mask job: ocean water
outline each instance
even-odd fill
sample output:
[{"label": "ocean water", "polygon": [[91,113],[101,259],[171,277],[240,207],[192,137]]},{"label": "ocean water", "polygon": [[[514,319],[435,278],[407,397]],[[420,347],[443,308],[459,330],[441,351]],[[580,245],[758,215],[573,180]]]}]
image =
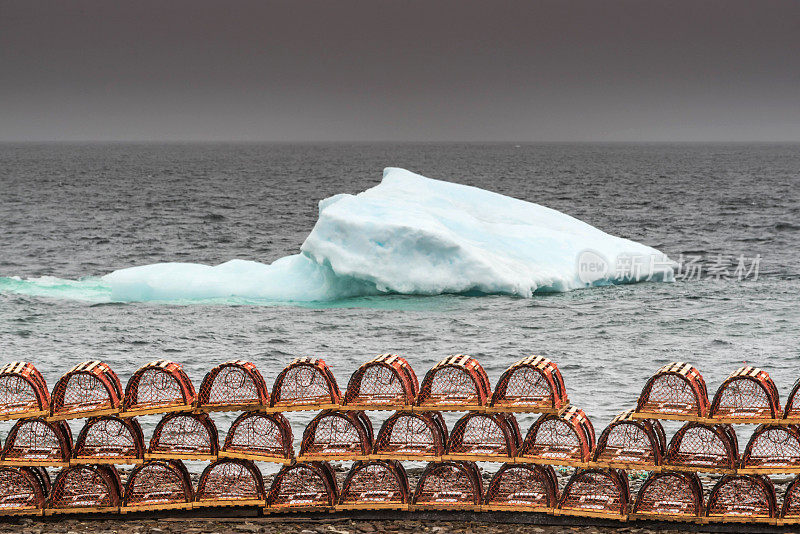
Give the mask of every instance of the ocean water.
[{"label": "ocean water", "polygon": [[[296,356],[322,357],[329,363],[343,390],[356,366],[379,353],[394,352],[407,356],[419,376],[448,354],[468,353],[482,362],[493,384],[511,363],[528,354],[544,354],[559,363],[572,403],[585,409],[599,432],[616,414],[633,406],[646,379],[662,364],[675,360],[692,362],[704,375],[712,395],[724,377],[744,362],[763,367],[773,376],[784,402],[793,382],[800,377],[800,191],[800,145],[418,145],[368,144],[284,145],[0,144],[0,361],[34,361],[51,388],[64,371],[83,359],[105,359],[125,382],[138,366],[157,357],[181,361],[197,387],[211,366],[233,358],[254,361],[270,385],[281,368]],[[676,283],[650,283],[589,289],[524,299],[502,296],[370,297],[296,306],[262,306],[235,300],[199,303],[99,303],[58,297],[70,291],[60,282],[35,294],[16,293],[14,277],[75,279],[103,275],[116,269],[158,262],[187,261],[214,264],[237,258],[268,262],[296,252],[316,220],[318,200],[339,193],[356,193],[378,183],[386,166],[400,166],[431,177],[473,185],[558,209],[608,232],[656,247],[671,256],[703,267],[699,277],[678,276]],[[734,275],[739,257],[758,270],[740,282]],[[222,435],[236,414],[219,414],[215,416]],[[295,437],[313,414],[295,414]],[[520,422],[524,433],[534,418],[527,415]],[[157,418],[144,421],[147,436]],[[374,415],[376,431],[386,413]]]}]

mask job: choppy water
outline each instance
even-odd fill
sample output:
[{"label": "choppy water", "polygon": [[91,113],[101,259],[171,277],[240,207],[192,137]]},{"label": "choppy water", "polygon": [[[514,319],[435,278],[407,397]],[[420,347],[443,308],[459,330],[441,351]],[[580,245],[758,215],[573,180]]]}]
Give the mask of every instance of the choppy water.
[{"label": "choppy water", "polygon": [[[118,268],[165,261],[189,261],[216,264],[236,257],[267,262],[296,252],[316,220],[318,200],[342,192],[356,193],[377,183],[385,166],[401,166],[429,176],[473,185],[555,208],[612,233],[651,245],[678,259],[681,255],[702,255],[705,267],[713,265],[720,253],[733,273],[738,255],[761,256],[758,281],[707,280],[599,288],[526,299],[499,296],[371,297],[301,307],[224,304],[104,304],[18,294],[0,290],[0,359],[34,361],[51,386],[72,364],[94,357],[108,361],[124,382],[140,364],[160,356],[182,362],[197,386],[213,364],[235,357],[255,361],[269,384],[288,361],[301,354],[322,357],[331,365],[343,389],[358,364],[379,353],[396,352],[407,356],[419,375],[448,353],[467,353],[481,360],[493,382],[512,361],[531,353],[544,354],[559,362],[572,402],[584,408],[600,431],[616,413],[633,406],[645,379],[663,363],[673,360],[691,361],[703,372],[712,393],[728,373],[745,361],[770,371],[784,400],[792,383],[800,376],[800,298],[800,145],[325,145],[116,145],[0,145],[0,276],[76,278],[102,275]],[[214,416],[223,434],[235,414]],[[300,424],[312,416],[304,414],[295,418]],[[523,432],[531,420],[522,418]]]}]

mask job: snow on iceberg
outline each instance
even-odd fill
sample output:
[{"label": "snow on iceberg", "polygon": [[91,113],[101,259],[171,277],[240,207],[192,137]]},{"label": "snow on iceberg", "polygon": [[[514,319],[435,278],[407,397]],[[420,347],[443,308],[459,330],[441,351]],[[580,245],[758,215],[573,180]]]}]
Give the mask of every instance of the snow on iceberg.
[{"label": "snow on iceberg", "polygon": [[101,278],[111,288],[111,300],[126,301],[204,299],[234,297],[280,301],[316,301],[388,293],[431,295],[446,293],[496,293],[530,297],[536,292],[566,291],[582,287],[649,280],[673,281],[673,262],[656,249],[606,233],[572,217],[552,209],[469,186],[430,179],[403,169],[387,168],[380,184],[357,195],[338,195],[321,201],[318,221],[297,255],[282,258],[269,265],[236,259],[217,266],[181,263],[157,264],[118,270]]}]

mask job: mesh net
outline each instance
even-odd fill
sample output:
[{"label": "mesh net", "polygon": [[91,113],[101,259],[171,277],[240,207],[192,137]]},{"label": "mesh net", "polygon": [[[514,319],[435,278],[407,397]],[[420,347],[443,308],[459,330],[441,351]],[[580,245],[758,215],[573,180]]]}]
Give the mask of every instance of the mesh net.
[{"label": "mesh net", "polygon": [[149,452],[154,453],[172,453],[178,455],[184,454],[189,455],[193,454],[210,455],[216,454],[218,450],[218,435],[212,420],[204,414],[177,413],[168,415],[161,420],[155,430],[150,443]]},{"label": "mesh net", "polygon": [[448,454],[465,454],[495,456],[514,456],[516,452],[516,445],[513,432],[509,427],[504,417],[495,414],[469,413],[458,420],[453,429],[448,445]]},{"label": "mesh net", "polygon": [[187,503],[191,502],[193,498],[191,483],[188,477],[188,472],[180,461],[150,461],[136,468],[131,474],[125,487],[124,498],[124,506],[144,506]]},{"label": "mesh net", "polygon": [[477,505],[481,503],[482,497],[481,481],[475,465],[467,462],[444,462],[428,464],[420,478],[414,496],[414,505]]},{"label": "mesh net", "polygon": [[629,498],[626,486],[613,471],[579,470],[570,479],[566,486],[559,505],[560,509],[611,514],[626,514]]},{"label": "mesh net", "polygon": [[287,420],[281,414],[266,414],[255,412],[248,412],[239,416],[228,432],[223,450],[230,452],[236,452],[256,455],[268,458],[290,458],[294,456],[292,430]]},{"label": "mesh net", "polygon": [[707,515],[713,516],[774,517],[776,507],[774,489],[768,479],[756,476],[725,475],[713,489],[709,497]]},{"label": "mesh net", "polygon": [[780,411],[776,409],[777,402],[770,390],[756,379],[748,376],[742,376],[727,380],[720,388],[716,395],[712,404],[711,417],[750,418],[772,418],[780,416]]},{"label": "mesh net", "polygon": [[144,446],[142,432],[135,420],[125,420],[115,417],[99,417],[90,419],[78,437],[73,454],[74,458],[83,459],[88,458],[101,459],[115,458],[120,459],[143,458]]},{"label": "mesh net", "polygon": [[27,510],[35,510],[44,508],[46,497],[46,489],[42,485],[37,476],[29,468],[13,467],[0,467],[0,511]]},{"label": "mesh net", "polygon": [[434,415],[427,413],[398,412],[384,422],[376,440],[375,453],[380,454],[390,454],[414,456],[440,456],[444,454],[446,437],[442,433],[441,428],[434,419]]},{"label": "mesh net", "polygon": [[594,461],[601,462],[615,462],[633,464],[644,466],[653,466],[660,463],[660,442],[654,431],[648,429],[645,423],[629,421],[614,422],[605,430],[599,441],[594,457]]},{"label": "mesh net", "polygon": [[333,506],[337,499],[336,485],[332,484],[333,476],[328,465],[328,473],[325,472],[325,464],[316,464],[298,463],[291,466],[284,467],[275,477],[268,496],[268,506],[276,508],[287,508],[326,507]]},{"label": "mesh net", "polygon": [[252,364],[232,362],[221,365],[212,370],[206,377],[201,385],[199,399],[201,405],[233,405],[266,404],[269,399],[263,379]]},{"label": "mesh net", "polygon": [[301,445],[301,455],[351,456],[355,454],[366,455],[371,451],[371,441],[368,432],[359,417],[353,412],[336,412],[332,411],[319,414],[306,428]]},{"label": "mesh net", "polygon": [[705,416],[708,404],[708,400],[703,386],[692,372],[685,376],[672,373],[659,373],[649,380],[640,396],[637,411],[649,412],[665,414],[680,414]]},{"label": "mesh net", "polygon": [[761,425],[754,432],[745,450],[743,457],[743,467],[795,467],[800,465],[800,434],[796,428],[773,425]]},{"label": "mesh net", "polygon": [[54,484],[50,501],[50,508],[75,508],[88,507],[92,508],[111,507],[116,507],[120,505],[120,486],[119,477],[113,467],[107,466],[94,466],[83,465],[69,467],[61,471]]},{"label": "mesh net", "polygon": [[338,403],[339,393],[338,388],[332,383],[331,378],[325,370],[324,362],[320,364],[318,360],[294,362],[283,370],[277,379],[272,394],[272,404],[290,406],[294,405]]},{"label": "mesh net", "polygon": [[588,461],[589,447],[581,428],[558,416],[546,416],[534,424],[526,437],[521,454],[525,457],[556,461],[560,460],[581,461]]},{"label": "mesh net", "polygon": [[409,502],[409,486],[407,477],[402,465],[397,462],[377,461],[369,462],[355,462],[344,482],[339,503],[344,504],[366,504],[371,503],[404,504]]},{"label": "mesh net", "polygon": [[651,473],[640,490],[635,505],[634,513],[653,515],[688,516],[695,517],[701,515],[703,500],[702,487],[699,479],[695,473]]},{"label": "mesh net", "polygon": [[528,507],[555,507],[557,500],[557,494],[556,476],[551,466],[545,466],[518,464],[504,464],[493,477],[487,490],[486,499],[486,504],[491,506]]},{"label": "mesh net", "polygon": [[67,435],[66,425],[61,423],[51,423],[39,418],[22,420],[16,423],[10,432],[1,456],[3,460],[12,460],[17,461],[26,460],[64,462],[69,460],[71,449],[71,436]]},{"label": "mesh net", "polygon": [[198,484],[196,501],[224,501],[247,500],[260,500],[265,499],[263,480],[260,471],[250,460],[219,460],[209,465],[204,471]]},{"label": "mesh net", "polygon": [[715,468],[730,469],[735,468],[738,460],[738,448],[732,443],[728,434],[719,425],[713,426],[696,423],[689,423],[681,428],[673,437],[667,453],[667,463],[671,465],[698,468]]}]

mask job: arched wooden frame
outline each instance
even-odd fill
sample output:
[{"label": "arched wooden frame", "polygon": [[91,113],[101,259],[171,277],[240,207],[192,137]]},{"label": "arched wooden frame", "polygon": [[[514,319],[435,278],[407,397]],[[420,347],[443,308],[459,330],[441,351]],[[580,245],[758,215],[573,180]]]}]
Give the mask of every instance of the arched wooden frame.
[{"label": "arched wooden frame", "polygon": [[128,477],[124,492],[123,509],[127,511],[132,511],[138,509],[178,509],[191,507],[194,496],[190,475],[184,464],[179,460],[153,460],[136,467]]},{"label": "arched wooden frame", "polygon": [[777,473],[782,469],[795,469],[800,467],[800,430],[794,426],[767,425],[763,424],[758,426],[751,436],[742,456],[741,465],[743,469],[766,469]]},{"label": "arched wooden frame", "polygon": [[160,413],[190,409],[196,398],[194,386],[180,364],[167,360],[155,360],[143,366],[137,370],[128,382],[125,392],[124,409],[127,415],[132,415]]},{"label": "arched wooden frame", "polygon": [[665,459],[667,465],[687,470],[727,472],[725,470],[734,470],[738,464],[738,446],[736,436],[732,428],[728,425],[711,425],[695,422],[690,422],[685,424],[678,430],[670,441]]},{"label": "arched wooden frame", "polygon": [[306,459],[320,460],[330,458],[366,459],[372,448],[371,423],[364,420],[365,415],[361,412],[326,410],[316,416],[306,427],[301,444],[300,455]]},{"label": "arched wooden frame", "polygon": [[788,486],[785,493],[780,517],[783,519],[789,519],[795,521],[800,520],[800,475],[797,475]]},{"label": "arched wooden frame", "polygon": [[632,411],[627,411],[617,416],[602,433],[593,454],[593,462],[605,467],[645,469],[660,466],[663,462],[665,439],[663,428],[657,420],[643,420],[631,418]]},{"label": "arched wooden frame", "polygon": [[44,379],[37,369],[30,362],[13,362],[4,366],[0,370],[0,419],[13,419],[25,417],[32,417],[49,415],[50,403],[50,394]]},{"label": "arched wooden frame", "polygon": [[424,508],[457,508],[473,509],[481,504],[483,499],[482,479],[477,466],[472,462],[462,462],[447,461],[443,462],[432,462],[427,465],[419,479],[413,497],[413,503],[415,507]]},{"label": "arched wooden frame", "polygon": [[271,394],[271,406],[284,410],[317,409],[332,408],[340,402],[340,392],[336,379],[324,360],[306,357],[296,359],[283,369],[276,378]]},{"label": "arched wooden frame", "polygon": [[253,363],[245,361],[228,361],[213,368],[205,377],[200,387],[197,403],[201,409],[214,410],[252,408],[269,405],[270,399],[267,386],[261,374]]},{"label": "arched wooden frame", "polygon": [[66,419],[71,418],[112,413],[116,413],[121,409],[123,396],[120,380],[108,364],[95,360],[84,362],[73,367],[55,385],[51,398],[51,411],[53,417]]},{"label": "arched wooden frame", "polygon": [[726,475],[719,479],[710,493],[706,510],[707,517],[729,520],[740,519],[744,521],[761,518],[772,518],[777,517],[777,501],[773,484],[769,478],[759,475]]},{"label": "arched wooden frame", "polygon": [[9,432],[0,457],[6,463],[11,463],[23,465],[32,465],[55,466],[66,465],[69,461],[72,448],[72,434],[69,426],[64,420],[50,422],[42,417],[18,420]]},{"label": "arched wooden frame", "polygon": [[775,419],[782,416],[777,388],[767,372],[761,369],[745,366],[736,370],[722,383],[717,391],[711,404],[709,415],[713,418],[729,422]]},{"label": "arched wooden frame", "polygon": [[344,481],[339,498],[339,504],[349,508],[392,508],[410,503],[410,492],[408,479],[405,470],[400,462],[391,460],[373,460],[368,462],[358,461],[354,463]]},{"label": "arched wooden frame", "polygon": [[208,465],[203,472],[200,477],[194,503],[206,506],[244,506],[255,505],[264,506],[266,498],[263,479],[261,472],[251,460],[235,459],[220,459]]},{"label": "arched wooden frame", "polygon": [[673,362],[662,367],[648,380],[641,393],[637,405],[636,412],[655,415],[652,417],[664,419],[689,416],[706,417],[708,413],[709,405],[707,390],[705,382],[698,370],[689,364],[682,362]]},{"label": "arched wooden frame", "polygon": [[418,379],[414,371],[406,359],[396,354],[383,354],[361,365],[352,375],[343,399],[343,405],[351,406],[357,409],[395,409],[402,406],[409,406],[413,405],[419,389]]},{"label": "arched wooden frame", "polygon": [[294,457],[293,440],[293,432],[288,420],[280,413],[269,414],[251,411],[243,413],[235,420],[228,431],[224,445],[219,455],[223,457],[287,463],[292,461]]},{"label": "arched wooden frame", "polygon": [[445,452],[447,440],[447,431],[443,418],[439,412],[414,413],[410,412],[397,412],[385,420],[379,432],[373,448],[373,454],[384,458],[407,459],[436,459],[441,457]]},{"label": "arched wooden frame", "polygon": [[675,472],[664,472],[660,473],[650,473],[638,492],[632,513],[638,517],[654,519],[663,518],[688,519],[702,516],[704,501],[702,485],[697,473]]},{"label": "arched wooden frame", "polygon": [[309,463],[299,462],[288,466],[284,466],[274,478],[267,497],[267,507],[273,511],[284,511],[308,509],[327,509],[333,507],[338,500],[338,489],[333,471],[327,462],[315,462]]},{"label": "arched wooden frame", "polygon": [[20,514],[41,512],[45,506],[49,487],[42,483],[42,471],[46,478],[47,474],[45,470],[38,471],[32,467],[0,466],[0,515]]},{"label": "arched wooden frame", "polygon": [[512,459],[516,454],[519,443],[517,437],[519,432],[516,420],[511,414],[469,412],[463,416],[456,422],[450,435],[447,447],[448,459],[479,460],[486,457],[493,458],[503,457]]},{"label": "arched wooden frame", "polygon": [[144,436],[139,422],[132,418],[123,419],[115,416],[97,416],[89,419],[80,432],[72,452],[72,458],[83,463],[112,463],[116,464],[129,463],[138,463],[143,460],[145,451]]},{"label": "arched wooden frame", "polygon": [[57,477],[53,485],[46,512],[60,513],[105,512],[117,511],[121,503],[122,486],[118,471],[111,465],[75,465],[62,470]]},{"label": "arched wooden frame", "polygon": [[556,413],[570,404],[562,376],[556,364],[550,360],[541,356],[530,356],[515,363],[502,374],[495,388],[490,404],[494,408],[521,412],[528,411]]},{"label": "arched wooden frame", "polygon": [[458,408],[472,406],[484,406],[488,403],[491,393],[488,377],[484,369],[475,359],[465,355],[456,355],[447,357],[427,372],[420,386],[420,390],[417,398],[416,405],[422,407],[428,407],[433,409],[453,407]]},{"label": "arched wooden frame", "polygon": [[562,494],[558,507],[561,513],[572,515],[583,515],[591,517],[624,516],[628,513],[630,497],[627,475],[624,471],[613,469],[578,469],[570,478]]},{"label": "arched wooden frame", "polygon": [[486,507],[491,510],[509,510],[546,511],[557,506],[558,498],[558,481],[552,466],[546,465],[522,464],[510,464],[506,463],[493,475],[486,493],[485,502]]},{"label": "arched wooden frame", "polygon": [[784,409],[783,415],[784,419],[800,421],[800,402],[796,403],[800,398],[797,393],[800,392],[800,377],[794,383],[792,387]]},{"label": "arched wooden frame", "polygon": [[154,430],[146,457],[150,459],[215,459],[219,450],[218,435],[216,427],[212,419],[205,413],[178,412],[168,414],[161,419]]},{"label": "arched wooden frame", "polygon": [[522,461],[529,460],[553,463],[557,465],[583,465],[590,460],[595,441],[593,426],[582,410],[572,407],[564,415],[546,414],[540,416],[530,429],[523,443],[519,456]]}]

